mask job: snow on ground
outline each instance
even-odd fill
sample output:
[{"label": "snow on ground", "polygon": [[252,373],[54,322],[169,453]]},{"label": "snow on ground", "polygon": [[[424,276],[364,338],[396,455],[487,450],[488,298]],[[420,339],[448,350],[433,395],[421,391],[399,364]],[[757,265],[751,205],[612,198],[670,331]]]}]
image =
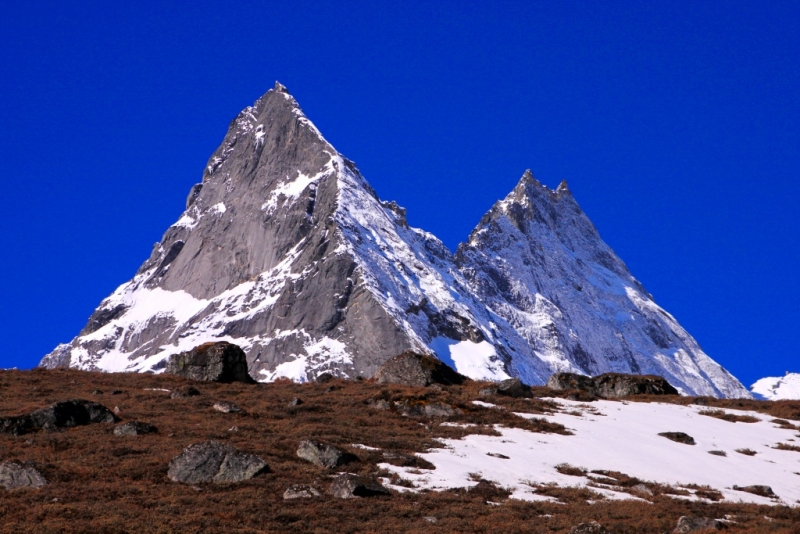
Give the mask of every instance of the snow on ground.
[{"label": "snow on ground", "polygon": [[[534,493],[536,486],[551,484],[568,487],[584,487],[591,481],[587,477],[562,474],[556,468],[560,463],[591,470],[617,471],[642,480],[680,488],[690,484],[710,487],[721,492],[725,500],[796,506],[800,498],[800,452],[774,449],[777,444],[800,445],[800,438],[795,431],[780,428],[771,422],[772,417],[759,413],[728,410],[738,415],[752,415],[760,420],[754,423],[730,422],[699,414],[703,407],[650,403],[599,401],[588,404],[557,399],[564,410],[548,416],[517,414],[524,417],[540,417],[566,426],[574,435],[544,434],[514,428],[496,427],[502,436],[470,435],[462,439],[442,440],[446,447],[418,455],[437,466],[435,470],[413,469],[381,464],[383,468],[396,472],[420,489],[440,490],[474,486],[480,477],[512,490],[512,499],[539,500],[543,497]],[[779,498],[775,500],[732,489],[736,486],[769,485]],[[663,432],[683,432],[693,437],[695,446],[674,442],[657,434]],[[632,495],[618,491],[614,486],[592,487],[607,498],[634,499]],[[753,456],[737,453],[736,449],[749,449],[757,453]],[[726,456],[708,454],[712,451],[725,451]]]},{"label": "snow on ground", "polygon": [[752,385],[750,389],[756,395],[767,400],[779,400],[800,399],[800,373],[791,373],[787,372],[785,376],[781,377],[766,377],[759,380]]}]

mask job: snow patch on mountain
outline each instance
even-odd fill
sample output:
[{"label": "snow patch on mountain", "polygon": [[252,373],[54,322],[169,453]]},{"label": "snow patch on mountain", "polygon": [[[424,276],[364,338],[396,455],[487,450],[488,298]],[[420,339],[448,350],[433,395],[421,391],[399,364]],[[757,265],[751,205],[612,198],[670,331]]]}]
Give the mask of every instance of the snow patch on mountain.
[{"label": "snow patch on mountain", "polygon": [[[496,425],[500,436],[470,435],[462,439],[442,439],[443,447],[418,455],[436,466],[432,470],[409,468],[381,464],[382,468],[395,472],[413,484],[415,491],[471,487],[482,477],[512,491],[512,498],[524,500],[541,500],[542,496],[535,493],[536,487],[551,484],[567,487],[587,488],[607,498],[628,499],[636,498],[610,482],[608,476],[599,477],[601,482],[591,480],[596,470],[615,471],[644,481],[669,485],[686,493],[682,498],[703,500],[690,485],[707,486],[721,492],[725,501],[777,505],[795,505],[800,499],[800,487],[797,483],[798,452],[773,448],[778,444],[793,440],[795,432],[770,423],[772,417],[753,412],[729,410],[725,412],[756,417],[757,423],[734,423],[702,415],[703,407],[653,403],[598,401],[588,404],[554,398],[561,407],[560,411],[551,415],[516,414],[522,417],[541,417],[567,427],[574,435],[544,434]],[[753,485],[769,485],[778,497],[774,500],[734,489]],[[694,438],[696,445],[677,443],[658,435],[663,432],[683,432]],[[586,469],[585,476],[566,475],[556,468],[564,464]],[[750,449],[758,453],[752,456],[737,453],[736,449]],[[709,454],[709,451],[722,451],[727,455]]]},{"label": "snow patch on mountain", "polygon": [[800,373],[791,373],[787,372],[784,377],[765,377],[755,382],[750,389],[756,397],[774,401],[779,400],[796,400],[800,399]]}]

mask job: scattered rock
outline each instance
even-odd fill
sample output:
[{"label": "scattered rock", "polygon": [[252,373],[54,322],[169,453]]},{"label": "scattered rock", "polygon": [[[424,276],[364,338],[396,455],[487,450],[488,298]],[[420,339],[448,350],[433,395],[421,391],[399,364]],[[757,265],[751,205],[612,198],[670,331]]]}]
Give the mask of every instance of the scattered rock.
[{"label": "scattered rock", "polygon": [[288,404],[289,407],[295,407],[300,405],[304,403],[303,402],[302,399],[296,397],[292,399]]},{"label": "scattered rock", "polygon": [[683,516],[678,519],[676,528],[672,532],[672,534],[687,534],[698,531],[712,529],[718,530],[725,527],[724,523],[718,520],[704,517]]},{"label": "scattered rock", "polygon": [[390,496],[391,494],[386,488],[374,480],[365,478],[354,474],[345,473],[340,475],[335,478],[329,490],[330,494],[337,498],[369,497],[380,496]]},{"label": "scattered rock", "polygon": [[397,409],[400,414],[407,416],[442,417],[443,418],[450,417],[462,411],[447,404],[434,402],[414,401],[404,401],[397,404]]},{"label": "scattered rock", "polygon": [[220,382],[235,382],[256,383],[249,375],[245,352],[238,346],[227,342],[210,342],[201,345],[189,351],[170,356],[165,373],[172,374],[199,381]]},{"label": "scattered rock", "polygon": [[485,453],[489,456],[501,459],[509,459],[511,458],[507,456],[499,453],[487,452],[489,453]]},{"label": "scattered rock", "polygon": [[592,521],[588,523],[582,523],[572,527],[569,532],[572,534],[609,534],[609,531],[604,528],[601,524],[595,521]]},{"label": "scattered rock", "polygon": [[12,490],[20,488],[39,488],[47,483],[42,474],[31,464],[25,464],[15,461],[5,461],[0,464],[0,485],[7,490]]},{"label": "scattered rock", "polygon": [[764,497],[772,498],[777,497],[770,486],[762,485],[752,485],[743,487],[734,485],[732,489],[739,491],[747,492],[753,494]]},{"label": "scattered rock", "polygon": [[260,458],[254,455],[242,452],[229,445],[215,441],[189,445],[183,452],[171,460],[168,471],[168,476],[172,481],[188,484],[238,482],[252,478],[257,475],[269,471],[268,465]]},{"label": "scattered rock", "polygon": [[379,410],[386,410],[391,409],[392,405],[393,405],[391,402],[384,399],[380,399],[371,404],[372,407]]},{"label": "scattered rock", "polygon": [[102,390],[96,389],[92,391],[92,395],[102,395],[105,393]]},{"label": "scattered rock", "polygon": [[725,451],[717,450],[711,450],[707,452],[713,455],[725,457],[727,456],[727,453]]},{"label": "scattered rock", "polygon": [[517,378],[512,378],[507,380],[506,380],[499,383],[496,390],[497,394],[517,398],[530,398],[532,395],[530,387],[524,384]]},{"label": "scattered rock", "polygon": [[314,464],[320,467],[331,469],[359,460],[356,456],[346,452],[330,444],[314,440],[303,440],[297,450],[297,456]]},{"label": "scattered rock", "polygon": [[704,406],[708,406],[709,403],[707,398],[703,397],[697,397],[699,398],[695,398],[692,402],[692,404],[697,405]]},{"label": "scattered rock", "polygon": [[46,430],[51,431],[94,423],[112,423],[118,421],[113,413],[104,406],[94,402],[78,399],[57,402],[48,407],[37,410],[29,414],[0,419],[0,433],[19,435],[38,430]]},{"label": "scattered rock", "polygon": [[186,398],[195,396],[199,396],[201,394],[199,390],[192,386],[182,386],[172,391],[169,397],[173,399]]},{"label": "scattered rock", "polygon": [[150,424],[142,422],[134,421],[132,422],[124,423],[117,426],[113,429],[113,434],[119,436],[130,436],[157,433],[157,428]]},{"label": "scattered rock", "polygon": [[118,389],[114,390],[113,390],[111,394],[114,395],[119,395],[123,393],[123,391]]},{"label": "scattered rock", "polygon": [[407,351],[390,359],[383,364],[374,375],[374,380],[380,384],[398,384],[422,387],[437,383],[445,385],[460,384],[467,379],[433,356],[420,354],[411,351]]},{"label": "scattered rock", "polygon": [[696,445],[694,438],[683,432],[663,432],[658,434],[658,435],[679,443],[690,445]]},{"label": "scattered rock", "polygon": [[119,415],[121,412],[120,408],[117,406],[115,406],[113,410],[113,413]]},{"label": "scattered rock", "polygon": [[329,382],[335,378],[334,375],[328,372],[324,372],[326,373],[322,373],[315,378],[315,381],[319,383],[325,383]]},{"label": "scattered rock", "polygon": [[644,484],[639,484],[632,486],[630,489],[635,492],[644,495],[648,496],[652,496],[654,495],[651,489],[649,488]]},{"label": "scattered rock", "polygon": [[599,397],[608,398],[620,398],[630,395],[646,394],[651,395],[678,395],[677,390],[673,387],[662,377],[653,375],[634,375],[615,373],[607,373],[592,377],[571,373],[556,373],[550,377],[546,386],[555,390],[580,390]]},{"label": "scattered rock", "polygon": [[422,518],[429,523],[437,523],[439,519],[434,516],[426,516]]},{"label": "scattered rock", "polygon": [[241,413],[243,410],[238,406],[232,403],[225,401],[216,401],[213,405],[213,409],[220,412],[225,413]]},{"label": "scattered rock", "polygon": [[402,467],[410,467],[422,469],[428,469],[432,470],[435,469],[435,465],[422,458],[415,455],[411,455],[390,451],[385,451],[383,454],[383,458],[390,464]]},{"label": "scattered rock", "polygon": [[310,498],[319,497],[321,494],[317,489],[309,485],[300,485],[296,484],[291,486],[283,493],[283,499],[285,500],[303,498]]}]

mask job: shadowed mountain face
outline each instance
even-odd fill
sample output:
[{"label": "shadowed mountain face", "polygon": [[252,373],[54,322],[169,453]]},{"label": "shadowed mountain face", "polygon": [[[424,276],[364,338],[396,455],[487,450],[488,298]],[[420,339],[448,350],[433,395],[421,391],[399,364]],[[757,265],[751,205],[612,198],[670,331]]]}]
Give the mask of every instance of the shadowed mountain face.
[{"label": "shadowed mountain face", "polygon": [[741,385],[701,351],[692,338],[667,314],[657,306],[598,235],[564,186],[553,192],[526,175],[508,198],[494,206],[455,257],[436,237],[407,225],[403,208],[380,200],[355,167],[325,140],[282,85],[278,84],[237,116],[205,169],[202,182],[190,190],[185,210],[134,276],[100,304],[78,336],[43,358],[41,366],[142,372],[162,370],[168,356],[208,341],[230,341],[246,350],[250,374],[259,381],[285,377],[305,381],[327,371],[340,376],[371,376],[384,361],[406,350],[434,354],[467,376],[495,380],[518,375],[531,384],[543,384],[553,371],[603,372],[610,371],[662,374],[683,391],[714,395],[748,395]]}]

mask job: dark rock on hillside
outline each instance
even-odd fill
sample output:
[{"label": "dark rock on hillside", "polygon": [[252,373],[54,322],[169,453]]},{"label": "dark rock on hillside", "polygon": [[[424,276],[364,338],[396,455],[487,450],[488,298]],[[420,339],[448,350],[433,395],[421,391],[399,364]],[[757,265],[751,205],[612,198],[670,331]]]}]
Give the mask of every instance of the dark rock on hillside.
[{"label": "dark rock on hillside", "polygon": [[198,346],[189,351],[170,356],[165,372],[168,373],[199,381],[220,382],[235,382],[256,383],[249,374],[245,352],[239,346],[226,342],[209,342]]},{"label": "dark rock on hillside", "polygon": [[317,489],[309,485],[305,485],[293,484],[283,493],[283,499],[286,500],[302,498],[310,498],[319,497],[321,494]]},{"label": "dark rock on hillside", "polygon": [[608,398],[621,398],[626,396],[643,394],[654,395],[679,395],[678,391],[663,378],[655,375],[633,375],[614,373],[608,373],[592,377],[571,373],[556,373],[550,377],[546,386],[555,390],[580,390],[599,397]]},{"label": "dark rock on hillside", "polygon": [[658,435],[679,443],[690,445],[696,445],[694,438],[683,432],[663,432],[658,434]]},{"label": "dark rock on hillside", "polygon": [[130,436],[150,434],[157,433],[157,428],[151,424],[137,421],[131,421],[133,422],[124,423],[114,428],[113,434],[119,436]]},{"label": "dark rock on hillside", "polygon": [[570,534],[610,534],[608,530],[604,528],[601,524],[595,521],[587,523],[582,523],[578,525],[574,526],[569,530]]},{"label": "dark rock on hillside", "polygon": [[374,380],[380,384],[388,383],[422,387],[434,384],[450,385],[462,383],[467,379],[433,356],[419,354],[411,351],[407,351],[390,359],[380,367],[374,376]]},{"label": "dark rock on hillside", "polygon": [[441,418],[450,417],[461,412],[461,411],[447,404],[438,402],[414,401],[404,401],[396,404],[398,412],[403,415],[408,416],[436,417]]},{"label": "dark rock on hillside", "polygon": [[335,478],[329,490],[330,494],[337,498],[369,497],[380,496],[390,496],[391,494],[384,486],[373,480],[353,474],[346,473],[340,475]]},{"label": "dark rock on hillside", "polygon": [[269,471],[267,463],[257,456],[242,452],[229,445],[214,441],[189,445],[182,453],[171,460],[168,471],[168,476],[172,481],[189,484],[206,483],[227,483],[238,482],[252,478],[261,473]]},{"label": "dark rock on hillside", "polygon": [[687,534],[710,529],[719,530],[726,527],[720,520],[703,517],[683,516],[678,519],[676,528],[672,532],[672,534]]},{"label": "dark rock on hillside", "polygon": [[173,399],[182,398],[187,398],[201,395],[200,391],[194,387],[190,386],[182,386],[172,391],[169,397]]},{"label": "dark rock on hillside", "polygon": [[43,476],[33,465],[25,464],[15,461],[5,461],[0,464],[0,485],[7,490],[12,490],[20,488],[39,488],[47,483]]},{"label": "dark rock on hillside", "polygon": [[39,430],[46,430],[50,431],[95,423],[112,423],[117,421],[116,416],[105,406],[86,400],[77,399],[53,403],[50,407],[40,409],[28,414],[0,419],[0,433],[20,435]]},{"label": "dark rock on hillside", "polygon": [[732,489],[739,491],[747,492],[753,494],[764,497],[772,498],[777,497],[770,486],[763,485],[759,485],[741,486],[734,485]]},{"label": "dark rock on hillside", "polygon": [[224,413],[240,413],[243,411],[240,407],[233,403],[225,401],[216,401],[212,406],[214,410]]},{"label": "dark rock on hillside", "polygon": [[297,450],[297,456],[314,464],[320,467],[331,469],[359,460],[356,456],[346,452],[330,444],[314,440],[303,440]]},{"label": "dark rock on hillside", "polygon": [[508,396],[514,398],[529,398],[532,396],[530,387],[524,384],[517,378],[513,378],[500,382],[497,386],[497,394]]}]

